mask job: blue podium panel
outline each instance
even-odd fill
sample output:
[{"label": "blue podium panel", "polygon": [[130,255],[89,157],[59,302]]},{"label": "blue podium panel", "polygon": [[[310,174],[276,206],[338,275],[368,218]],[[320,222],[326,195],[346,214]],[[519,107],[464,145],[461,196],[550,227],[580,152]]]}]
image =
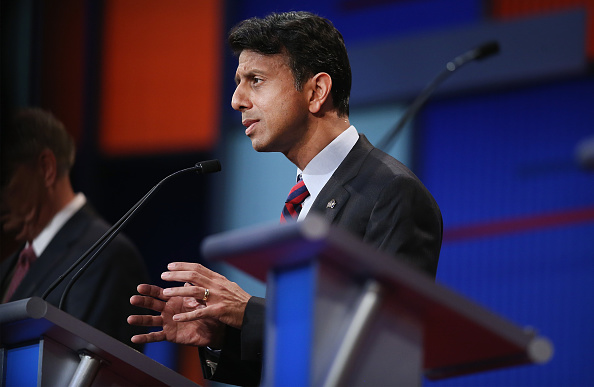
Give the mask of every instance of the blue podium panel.
[{"label": "blue podium panel", "polygon": [[310,375],[311,351],[313,336],[314,297],[315,285],[315,264],[309,263],[287,270],[280,270],[272,275],[276,276],[274,283],[276,299],[291,300],[291,302],[273,302],[270,317],[274,320],[266,325],[275,327],[275,343],[273,375],[271,385],[281,386],[286,385],[311,385]]},{"label": "blue podium panel", "polygon": [[37,386],[38,376],[38,370],[39,354],[40,348],[39,343],[35,343],[35,344],[14,348],[4,350],[4,354],[6,361],[5,377],[4,382],[6,386]]}]

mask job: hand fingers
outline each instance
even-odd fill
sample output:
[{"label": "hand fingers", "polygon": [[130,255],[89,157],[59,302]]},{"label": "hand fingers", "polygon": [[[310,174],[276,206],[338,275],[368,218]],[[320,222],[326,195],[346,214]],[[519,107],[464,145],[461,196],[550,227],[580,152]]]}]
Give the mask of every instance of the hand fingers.
[{"label": "hand fingers", "polygon": [[202,287],[189,285],[189,286],[184,285],[183,287],[178,287],[168,288],[163,290],[163,295],[169,297],[177,296],[186,297],[192,297],[198,300],[206,301],[210,295],[210,291]]},{"label": "hand fingers", "polygon": [[163,326],[163,320],[161,316],[139,315],[132,315],[127,318],[127,323],[131,325],[142,326],[152,326],[150,327],[159,326]]},{"label": "hand fingers", "polygon": [[135,295],[130,298],[130,302],[132,305],[155,311],[159,313],[163,311],[165,306],[165,302],[151,297]]},{"label": "hand fingers", "polygon": [[196,263],[184,262],[172,262],[167,265],[168,270],[173,271],[195,271],[208,276],[208,275],[215,273],[204,266],[200,264]]},{"label": "hand fingers", "polygon": [[192,321],[200,319],[209,317],[209,313],[210,309],[211,308],[206,307],[202,308],[196,309],[190,312],[182,313],[177,314],[172,317],[174,321],[179,322],[183,322]]},{"label": "hand fingers", "polygon": [[221,279],[222,280],[226,280],[226,278],[220,274],[213,271],[198,263],[178,262],[172,262],[167,265],[169,272],[164,273],[168,273],[162,279],[170,281],[189,282],[195,285],[202,284],[204,281]]},{"label": "hand fingers", "polygon": [[153,297],[161,299],[167,299],[167,297],[163,295],[163,290],[162,288],[155,285],[145,284],[141,284],[137,286],[137,290],[141,295]]},{"label": "hand fingers", "polygon": [[147,334],[136,335],[131,338],[132,343],[140,344],[154,342],[164,341],[166,338],[165,334],[162,330],[158,332],[151,332]]},{"label": "hand fingers", "polygon": [[182,282],[186,282],[190,283],[194,285],[206,286],[212,281],[209,277],[201,272],[197,271],[166,271],[161,274],[161,279],[168,281]]}]

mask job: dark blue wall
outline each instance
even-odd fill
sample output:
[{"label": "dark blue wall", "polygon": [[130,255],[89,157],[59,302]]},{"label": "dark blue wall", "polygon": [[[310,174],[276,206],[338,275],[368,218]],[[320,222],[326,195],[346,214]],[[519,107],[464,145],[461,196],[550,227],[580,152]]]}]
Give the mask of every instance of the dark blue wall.
[{"label": "dark blue wall", "polygon": [[417,128],[422,136],[416,153],[422,161],[420,173],[442,209],[446,231],[438,272],[438,280],[522,326],[534,326],[553,341],[556,352],[551,362],[543,366],[531,366],[488,373],[429,384],[464,386],[529,385],[533,386],[594,385],[594,376],[590,370],[594,340],[591,329],[594,323],[594,280],[594,171],[582,170],[575,158],[576,145],[585,138],[594,135],[594,76],[585,76],[577,79],[555,81],[503,91],[441,100],[430,104],[420,119]]}]

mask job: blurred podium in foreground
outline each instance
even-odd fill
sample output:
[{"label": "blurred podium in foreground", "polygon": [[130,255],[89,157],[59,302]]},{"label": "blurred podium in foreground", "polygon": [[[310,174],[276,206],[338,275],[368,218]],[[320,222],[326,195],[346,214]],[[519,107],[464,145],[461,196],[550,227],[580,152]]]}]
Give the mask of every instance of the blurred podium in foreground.
[{"label": "blurred podium in foreground", "polygon": [[534,331],[522,329],[389,256],[369,247],[346,232],[328,225],[323,219],[310,214],[303,222],[239,230],[211,236],[204,241],[201,251],[208,260],[225,262],[267,283],[267,306],[263,385],[341,386],[421,385],[423,376],[433,380],[515,365],[547,362],[552,356],[552,344],[545,338],[537,336]]},{"label": "blurred podium in foreground", "polygon": [[6,386],[199,386],[188,379],[106,334],[62,311],[38,297],[34,297],[0,305],[0,385]]}]

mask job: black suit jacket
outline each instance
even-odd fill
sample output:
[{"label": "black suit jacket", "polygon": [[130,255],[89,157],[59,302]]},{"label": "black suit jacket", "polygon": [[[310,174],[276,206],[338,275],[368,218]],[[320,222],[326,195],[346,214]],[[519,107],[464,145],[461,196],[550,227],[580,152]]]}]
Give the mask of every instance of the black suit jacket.
[{"label": "black suit jacket", "polygon": [[[443,233],[442,217],[437,203],[421,181],[405,166],[391,156],[374,147],[363,134],[316,198],[310,210],[322,215],[331,223],[349,231],[368,244],[388,253],[435,278]],[[262,360],[262,344],[264,332],[265,300],[253,296],[247,306],[241,331],[228,327],[225,344],[214,376],[202,364],[206,376],[221,382],[244,385],[259,385]]]},{"label": "black suit jacket", "polygon": [[[131,306],[129,300],[132,295],[136,293],[136,286],[141,283],[148,283],[148,272],[145,264],[135,246],[125,236],[119,235],[112,242],[98,257],[72,287],[67,298],[64,310],[75,317],[95,327],[129,345],[131,336],[145,330],[129,325],[126,320],[129,315],[144,312]],[[50,285],[64,272],[98,239],[109,229],[108,224],[94,213],[88,204],[74,214],[57,233],[40,256],[36,260],[13,295],[10,301],[36,296],[41,296]],[[0,268],[0,289],[5,291],[8,285],[8,277],[18,258],[18,251],[3,262]],[[74,270],[45,300],[57,307],[63,291],[70,279],[78,270]]]}]

